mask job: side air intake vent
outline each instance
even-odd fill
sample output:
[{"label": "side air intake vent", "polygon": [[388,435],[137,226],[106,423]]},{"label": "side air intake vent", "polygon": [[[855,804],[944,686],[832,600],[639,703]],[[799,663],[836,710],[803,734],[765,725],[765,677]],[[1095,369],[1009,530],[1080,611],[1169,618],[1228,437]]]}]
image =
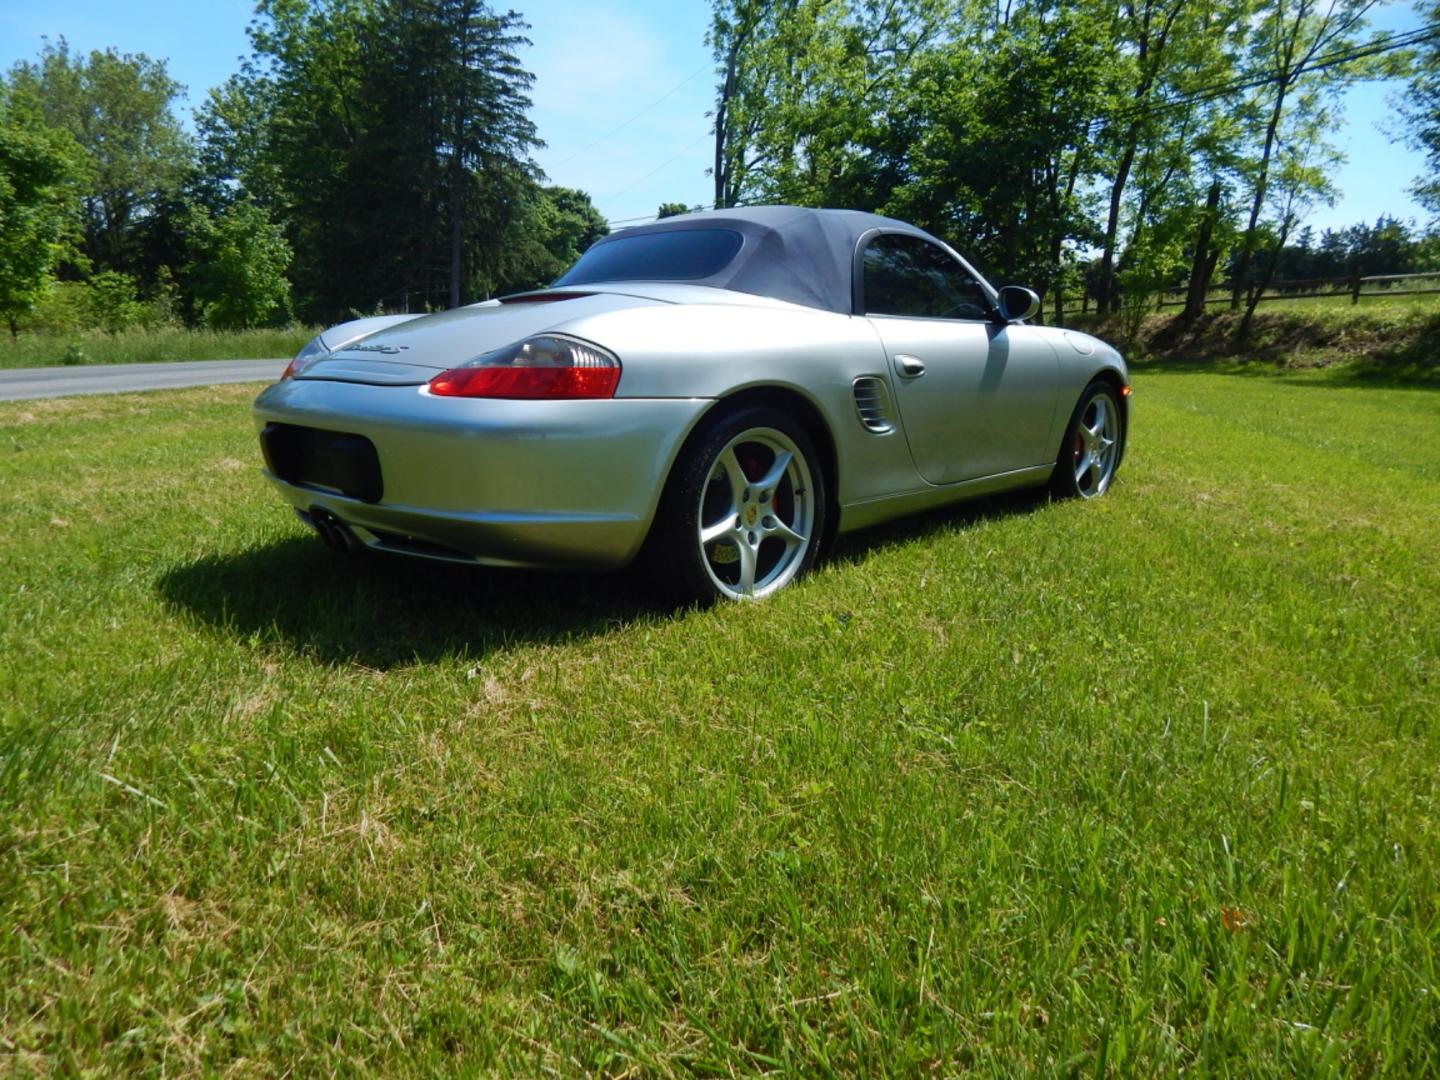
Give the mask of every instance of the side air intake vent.
[{"label": "side air intake vent", "polygon": [[891,401],[888,389],[883,379],[875,376],[863,376],[854,380],[853,391],[856,408],[861,423],[868,431],[878,434],[887,434],[895,429],[891,416]]}]

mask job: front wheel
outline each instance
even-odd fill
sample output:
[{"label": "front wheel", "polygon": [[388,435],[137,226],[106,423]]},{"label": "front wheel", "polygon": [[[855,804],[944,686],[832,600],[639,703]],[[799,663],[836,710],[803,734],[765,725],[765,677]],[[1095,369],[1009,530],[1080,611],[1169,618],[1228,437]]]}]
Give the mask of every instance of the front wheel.
[{"label": "front wheel", "polygon": [[1124,421],[1116,391],[1109,381],[1097,380],[1088,385],[1079,399],[1062,443],[1052,481],[1052,490],[1060,497],[1094,498],[1103,494],[1112,482],[1124,445]]},{"label": "front wheel", "polygon": [[824,479],[815,450],[803,428],[788,415],[774,408],[754,407],[722,416],[705,428],[677,465],[660,506],[651,539],[649,565],[665,582],[686,597],[709,601],[719,599],[759,599],[778,591],[814,563],[824,531],[826,507]]}]

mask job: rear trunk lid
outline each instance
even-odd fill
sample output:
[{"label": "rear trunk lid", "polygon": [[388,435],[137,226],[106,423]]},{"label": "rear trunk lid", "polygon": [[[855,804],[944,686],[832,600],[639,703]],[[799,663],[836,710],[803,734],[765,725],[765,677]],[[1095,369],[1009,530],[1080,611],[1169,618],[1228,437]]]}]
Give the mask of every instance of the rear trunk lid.
[{"label": "rear trunk lid", "polygon": [[610,292],[557,292],[532,294],[503,301],[496,300],[426,316],[386,328],[305,367],[295,378],[302,380],[324,380],[392,386],[423,385],[441,371],[463,364],[484,354],[585,317],[621,309],[653,305],[664,301]]}]

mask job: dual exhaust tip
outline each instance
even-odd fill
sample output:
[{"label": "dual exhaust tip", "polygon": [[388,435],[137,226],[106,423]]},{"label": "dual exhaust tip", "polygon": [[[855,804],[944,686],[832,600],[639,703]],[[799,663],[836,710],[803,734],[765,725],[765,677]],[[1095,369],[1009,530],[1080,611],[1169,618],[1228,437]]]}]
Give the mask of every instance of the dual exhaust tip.
[{"label": "dual exhaust tip", "polygon": [[329,511],[319,507],[313,507],[308,511],[297,511],[302,520],[314,528],[327,547],[338,554],[347,555],[356,552],[362,545],[349,526]]}]

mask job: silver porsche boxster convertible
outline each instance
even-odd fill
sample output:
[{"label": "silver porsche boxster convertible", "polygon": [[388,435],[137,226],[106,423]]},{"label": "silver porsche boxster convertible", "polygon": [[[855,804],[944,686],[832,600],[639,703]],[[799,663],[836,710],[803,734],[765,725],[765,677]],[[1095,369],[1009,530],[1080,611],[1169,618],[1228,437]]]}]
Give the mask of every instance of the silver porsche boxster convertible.
[{"label": "silver porsche boxster convertible", "polygon": [[1130,391],[1126,367],[1115,349],[1080,332],[1026,325],[1038,299],[1024,287],[993,288],[949,246],[901,221],[854,211],[761,207],[684,215],[616,233],[596,243],[551,287],[435,314],[361,320],[328,329],[308,344],[254,406],[268,477],[299,515],[333,546],[497,566],[617,568],[643,557],[656,576],[699,599],[764,597],[806,571],[834,535],[915,511],[1005,489],[1050,484],[1057,494],[1093,498],[1108,490],[1124,452]]}]

